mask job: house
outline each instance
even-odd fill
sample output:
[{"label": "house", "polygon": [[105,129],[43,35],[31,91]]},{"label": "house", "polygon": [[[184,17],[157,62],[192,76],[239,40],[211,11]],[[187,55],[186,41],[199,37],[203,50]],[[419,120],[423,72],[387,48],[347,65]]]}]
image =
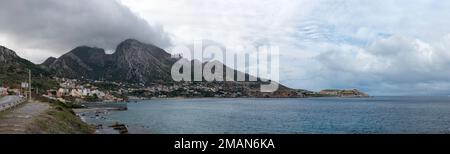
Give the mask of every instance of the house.
[{"label": "house", "polygon": [[70,93],[70,96],[75,97],[82,97],[82,91],[78,89],[72,89]]},{"label": "house", "polygon": [[56,93],[56,97],[59,98],[64,97],[62,96],[67,96],[69,94],[69,90],[68,89],[60,88],[59,88]]},{"label": "house", "polygon": [[52,97],[53,97],[57,95],[58,93],[58,91],[56,90],[47,90],[47,95],[45,96]]},{"label": "house", "polygon": [[91,95],[95,95],[99,98],[103,98],[102,99],[107,95],[103,92],[98,90],[93,90],[92,92],[91,90]]},{"label": "house", "polygon": [[89,89],[82,89],[82,96],[89,96],[91,94],[91,90]]}]

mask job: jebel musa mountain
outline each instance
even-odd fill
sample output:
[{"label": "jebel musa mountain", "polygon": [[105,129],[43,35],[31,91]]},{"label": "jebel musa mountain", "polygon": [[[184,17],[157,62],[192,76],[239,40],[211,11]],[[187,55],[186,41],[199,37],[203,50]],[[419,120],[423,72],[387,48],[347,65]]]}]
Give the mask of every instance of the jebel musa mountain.
[{"label": "jebel musa mountain", "polygon": [[[119,44],[113,54],[106,54],[104,49],[82,46],[76,48],[58,58],[50,57],[39,66],[44,69],[59,77],[74,78],[83,78],[97,80],[104,80],[125,82],[132,83],[155,83],[172,81],[171,72],[172,65],[179,59],[175,58],[164,50],[156,46],[150,44],[146,44],[133,39],[128,39]],[[198,60],[191,61],[193,67],[195,63],[205,66]],[[224,67],[223,72],[225,78],[226,75],[226,69],[231,69],[222,64]],[[235,70],[235,78],[240,72]],[[245,75],[247,79],[250,76],[246,73]],[[191,68],[192,72],[195,69]]]},{"label": "jebel musa mountain", "polygon": [[[113,54],[107,54],[104,49],[85,46],[80,46],[57,58],[51,57],[46,60],[40,65],[36,65],[16,55],[14,51],[2,47],[0,51],[0,69],[3,79],[10,79],[20,75],[20,81],[14,81],[17,83],[26,79],[26,74],[28,69],[32,70],[34,76],[38,76],[48,79],[54,76],[76,79],[86,79],[97,80],[114,81],[126,83],[151,84],[157,83],[168,84],[177,84],[172,81],[171,71],[172,65],[179,60],[160,48],[151,44],[146,44],[133,39],[129,39],[120,43]],[[263,94],[259,92],[261,81],[256,82],[205,82],[201,84],[210,87],[220,87],[227,91],[235,91],[240,93],[244,96],[257,97],[302,97],[306,91],[300,90],[294,90],[281,85],[279,86],[279,90],[271,94]],[[224,65],[223,73],[224,77],[227,75],[225,70],[230,69]],[[235,74],[234,79],[241,72],[234,70]],[[248,80],[250,75],[243,73]],[[201,63],[193,59],[192,63]],[[197,83],[190,83],[195,86]]]},{"label": "jebel musa mountain", "polygon": [[106,80],[138,83],[161,82],[170,80],[171,78],[170,72],[172,64],[176,62],[177,59],[171,58],[171,55],[162,49],[150,44],[145,44],[133,39],[128,39],[118,45],[116,51],[112,54],[106,54],[104,49],[82,46],[74,49],[58,58],[51,57],[41,64],[42,68],[43,68],[59,77],[76,78],[83,78],[99,80],[100,79]]}]

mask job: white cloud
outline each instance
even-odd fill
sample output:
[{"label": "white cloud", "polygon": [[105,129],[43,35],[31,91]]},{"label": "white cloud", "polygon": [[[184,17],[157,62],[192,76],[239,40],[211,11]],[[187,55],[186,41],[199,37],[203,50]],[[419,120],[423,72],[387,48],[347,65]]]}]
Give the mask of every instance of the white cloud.
[{"label": "white cloud", "polygon": [[227,46],[251,44],[256,42],[282,40],[291,33],[296,30],[294,26],[303,19],[306,14],[317,3],[312,0],[248,0],[244,1],[238,0],[210,0],[206,1],[202,0],[180,0],[176,1],[156,0],[120,0],[126,5],[147,20],[162,24],[173,34],[174,42],[186,44],[192,44],[193,40],[199,39],[204,40],[213,40]]},{"label": "white cloud", "polygon": [[135,15],[126,7],[114,0],[12,0],[0,0],[0,37],[8,38],[1,41],[0,44],[15,50],[19,55],[36,62],[42,62],[47,56],[58,56],[80,45],[87,45],[101,47],[111,51],[122,41],[129,38],[135,38],[145,42],[153,43],[160,46],[166,46],[171,45],[167,35],[161,26],[155,25],[150,25],[143,19],[139,18]]},{"label": "white cloud", "polygon": [[450,87],[444,85],[450,85],[449,73],[450,65],[450,21],[445,19],[450,18],[450,2],[446,1],[428,0],[409,1],[403,0],[387,0],[382,2],[367,0],[341,0],[334,1],[322,0],[299,26],[297,36],[299,41],[296,52],[289,54],[302,53],[310,53],[306,55],[316,55],[314,60],[301,60],[301,63],[291,59],[288,66],[296,66],[299,70],[297,74],[290,72],[287,83],[295,87],[317,90],[325,88],[359,88],[374,94],[407,95],[419,94],[428,95],[450,93]]},{"label": "white cloud", "polygon": [[[195,40],[210,40],[226,47],[232,47],[245,45],[266,44],[276,45],[280,47],[281,57],[281,81],[291,87],[318,90],[328,88],[359,88],[374,94],[411,94],[450,93],[450,70],[450,31],[450,13],[450,1],[434,0],[387,0],[381,1],[363,0],[226,0],[123,0],[117,0],[151,25],[163,25],[167,35],[172,40],[174,45],[186,44],[190,45]],[[101,21],[106,20],[110,23],[115,23],[117,15],[113,15],[109,18],[95,18]],[[150,26],[158,33],[162,31],[158,26]],[[112,29],[103,33],[93,33],[95,36],[108,33],[116,29]],[[97,41],[87,40],[94,45],[102,45]],[[138,29],[145,27],[146,24],[139,24]],[[103,14],[110,14],[110,11],[102,10]],[[127,24],[118,24],[118,27],[126,27]],[[49,30],[44,34],[54,34]],[[6,40],[4,34],[0,41]],[[133,17],[140,23],[144,22]],[[80,33],[81,38],[86,34]],[[7,37],[6,42],[12,40]],[[46,41],[45,45],[52,44]],[[122,19],[117,22],[123,23]],[[36,55],[27,54],[31,57]]]},{"label": "white cloud", "polygon": [[[443,89],[434,87],[438,83],[449,86],[450,82],[449,76],[450,62],[450,58],[442,56],[448,54],[448,51],[438,49],[430,44],[417,39],[399,36],[393,36],[377,40],[365,48],[348,45],[343,45],[331,48],[327,51],[322,53],[316,57],[325,70],[320,70],[327,73],[323,76],[326,81],[332,81],[338,83],[336,86],[353,86],[375,91],[382,94],[383,90],[380,85],[386,84],[397,87],[396,92],[409,91],[412,95],[431,88],[430,93]],[[444,89],[448,92],[449,89]],[[440,91],[441,93],[446,91]]]}]

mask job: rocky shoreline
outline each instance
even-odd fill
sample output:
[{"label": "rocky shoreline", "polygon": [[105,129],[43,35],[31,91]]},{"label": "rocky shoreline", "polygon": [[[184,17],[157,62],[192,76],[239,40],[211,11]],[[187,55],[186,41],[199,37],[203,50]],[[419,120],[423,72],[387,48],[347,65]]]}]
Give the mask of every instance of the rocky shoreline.
[{"label": "rocky shoreline", "polygon": [[[105,122],[99,123],[98,121],[102,121],[106,120],[106,115],[110,114],[111,111],[123,111],[127,110],[127,107],[119,106],[108,106],[107,105],[112,103],[100,103],[107,106],[100,107],[101,106],[95,107],[88,107],[76,109],[72,109],[80,119],[84,122],[89,124],[94,128],[96,129],[95,133],[98,134],[128,134],[128,130],[127,125],[121,123],[116,121],[117,122],[110,123],[112,122]],[[95,119],[99,120],[96,122],[88,121],[88,119]]]},{"label": "rocky shoreline", "polygon": [[[111,113],[109,112],[124,111],[128,110],[127,104],[132,103],[137,103],[141,101],[149,100],[153,100],[180,99],[212,99],[215,97],[169,97],[165,98],[143,98],[131,100],[127,102],[119,102],[113,103],[109,102],[87,103],[83,103],[84,108],[73,109],[77,116],[84,122],[89,124],[96,129],[95,134],[127,134],[129,133],[127,125],[119,121],[104,121],[108,119],[105,117]],[[365,98],[370,96],[355,89],[353,90],[328,90],[319,92],[315,95],[311,95],[307,97],[301,97],[304,98],[318,98],[323,97],[358,98]],[[86,119],[96,119],[95,123]],[[260,97],[243,97],[246,98],[262,98]],[[220,97],[215,99],[221,99]],[[226,97],[222,99],[227,99]]]}]

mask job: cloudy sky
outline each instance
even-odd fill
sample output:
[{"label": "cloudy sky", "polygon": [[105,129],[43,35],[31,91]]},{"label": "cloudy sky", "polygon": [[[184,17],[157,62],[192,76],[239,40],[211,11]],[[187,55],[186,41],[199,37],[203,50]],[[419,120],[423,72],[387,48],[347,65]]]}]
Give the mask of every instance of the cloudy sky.
[{"label": "cloudy sky", "polygon": [[257,44],[268,44],[280,46],[281,61],[280,78],[282,83],[294,88],[317,90],[328,88],[357,88],[374,95],[450,95],[450,19],[450,1],[434,0],[384,0],[380,1],[366,0],[196,0],[49,0],[0,0],[0,44],[15,50],[19,55],[36,63],[42,62],[48,55],[57,57],[78,45],[87,45],[101,47],[111,52],[120,41],[129,38],[134,38],[166,48],[176,45],[191,44],[195,40],[209,40],[225,46],[233,46]]}]

